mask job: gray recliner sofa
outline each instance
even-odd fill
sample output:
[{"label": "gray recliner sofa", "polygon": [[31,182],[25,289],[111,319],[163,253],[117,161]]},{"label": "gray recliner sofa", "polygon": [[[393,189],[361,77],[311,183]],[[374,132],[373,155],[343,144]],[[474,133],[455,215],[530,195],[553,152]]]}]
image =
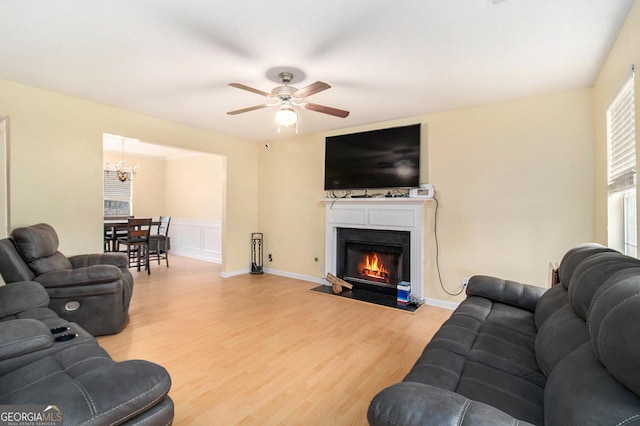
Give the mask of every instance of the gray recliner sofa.
[{"label": "gray recliner sofa", "polygon": [[104,253],[79,255],[67,257],[58,250],[59,242],[57,234],[51,225],[42,223],[35,225],[13,229],[10,238],[0,239],[0,272],[5,282],[36,281],[43,285],[50,297],[50,308],[64,319],[78,324],[94,336],[113,334],[120,332],[128,320],[128,311],[133,289],[133,278],[128,268],[127,256],[121,253]]},{"label": "gray recliner sofa", "polygon": [[558,270],[560,283],[547,290],[541,288],[487,276],[472,276],[467,287],[467,297],[434,336],[404,380],[381,391],[371,400],[367,418],[371,425],[507,425],[520,424],[553,425],[627,425],[640,422],[640,261],[602,246],[588,244],[571,249],[563,258]]},{"label": "gray recliner sofa", "polygon": [[171,384],[170,376],[164,368],[148,361],[138,360],[115,362],[98,344],[94,337],[78,325],[61,318],[49,308],[49,295],[41,284],[31,281],[23,281],[0,286],[0,406],[11,406],[11,410],[20,412],[24,406],[34,407],[41,406],[55,409],[64,425],[168,425],[172,423],[174,414],[173,402],[168,395]]}]

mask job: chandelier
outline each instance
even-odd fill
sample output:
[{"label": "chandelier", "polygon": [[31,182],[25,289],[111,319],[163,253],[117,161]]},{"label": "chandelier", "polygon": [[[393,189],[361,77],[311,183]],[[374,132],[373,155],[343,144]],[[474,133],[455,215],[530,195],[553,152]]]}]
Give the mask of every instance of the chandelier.
[{"label": "chandelier", "polygon": [[128,179],[133,180],[133,176],[137,173],[138,167],[135,163],[129,168],[124,157],[124,148],[125,140],[123,137],[122,142],[121,161],[115,162],[112,168],[109,162],[105,162],[105,169],[108,173],[112,172],[116,172],[119,180],[122,182],[126,182]]}]

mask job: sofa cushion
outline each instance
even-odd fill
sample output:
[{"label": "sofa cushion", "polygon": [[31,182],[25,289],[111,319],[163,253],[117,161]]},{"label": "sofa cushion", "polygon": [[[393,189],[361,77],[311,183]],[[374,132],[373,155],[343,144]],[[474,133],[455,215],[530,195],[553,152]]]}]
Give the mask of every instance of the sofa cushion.
[{"label": "sofa cushion", "polygon": [[0,361],[48,348],[53,345],[53,337],[49,329],[41,322],[34,319],[17,319],[2,323],[2,332],[0,335]]},{"label": "sofa cushion", "polygon": [[[389,426],[408,425],[433,426],[470,426],[474,425],[507,426],[524,426],[530,424],[514,418],[492,406],[468,399],[459,394],[421,383],[409,382],[402,382],[387,388],[382,391],[374,398],[369,407],[367,414],[368,424]],[[400,400],[403,404],[396,404]]]},{"label": "sofa cushion", "polygon": [[[614,251],[608,250],[598,252],[583,259],[581,263],[575,267],[566,291],[568,303],[564,304],[553,313],[539,328],[536,340],[536,357],[541,370],[548,376],[559,362],[570,353],[589,339],[589,335],[586,323],[587,312],[594,296],[598,290],[615,272],[629,268],[640,268],[640,261],[623,255]],[[558,289],[564,286],[556,286],[553,290],[559,294],[564,293]],[[546,303],[547,294],[540,302],[543,307]],[[541,307],[535,315],[543,315]],[[535,322],[540,323],[537,317]]]},{"label": "sofa cushion", "polygon": [[630,391],[620,384],[603,366],[595,356],[590,342],[586,342],[570,354],[558,364],[549,377],[546,385],[544,399],[544,409],[545,425],[591,425],[596,424],[619,425],[628,425],[636,422],[640,417],[640,399]]},{"label": "sofa cushion", "polygon": [[0,239],[0,269],[4,282],[9,283],[34,280],[35,274],[24,261],[21,256],[12,240],[8,238]]},{"label": "sofa cushion", "polygon": [[481,328],[470,352],[469,360],[489,366],[509,374],[518,376],[539,386],[544,386],[546,378],[540,371],[537,364],[534,351],[536,334],[536,330],[533,312],[500,303],[492,302],[491,310]]},{"label": "sofa cushion", "polygon": [[94,343],[86,342],[71,345],[67,348],[0,376],[0,404],[8,405],[41,404],[54,404],[61,408],[64,417],[70,419],[73,424],[120,424],[146,410],[165,399],[172,383],[164,367],[145,361],[138,360],[118,362],[113,361],[103,349]]},{"label": "sofa cushion", "polygon": [[560,283],[567,288],[573,275],[575,268],[580,265],[581,262],[587,258],[598,253],[609,252],[618,253],[614,250],[594,243],[589,243],[580,245],[569,250],[564,256],[558,268],[558,272]]},{"label": "sofa cushion", "polygon": [[54,271],[58,271],[71,270],[72,266],[66,257],[60,252],[53,253],[53,255],[35,260],[27,264],[37,276],[49,272]]},{"label": "sofa cushion", "polygon": [[24,260],[28,263],[41,258],[51,256],[57,252],[59,244],[59,240],[57,234],[53,228],[47,224],[41,223],[32,226],[16,228],[11,234],[18,250],[21,254]]},{"label": "sofa cushion", "polygon": [[25,261],[36,275],[51,271],[58,270],[72,269],[72,265],[66,257],[58,251],[59,242],[57,234],[51,226],[44,223],[39,224],[26,227],[16,228],[11,235],[16,246]]},{"label": "sofa cushion", "polygon": [[613,274],[628,268],[640,268],[640,260],[630,257],[622,255],[617,252],[604,252],[593,255],[586,259],[576,268],[569,284],[568,293],[571,306],[578,316],[585,320],[594,295],[605,281],[610,278]]},{"label": "sofa cushion", "polygon": [[0,287],[0,319],[7,317],[36,308],[48,306],[50,299],[48,294],[44,288],[39,283],[29,281],[6,284]]},{"label": "sofa cushion", "polygon": [[537,328],[540,329],[550,316],[563,306],[568,304],[568,289],[562,285],[555,285],[544,293],[536,306],[535,313],[535,323]]},{"label": "sofa cushion", "polygon": [[535,354],[540,370],[548,377],[557,364],[576,348],[589,340],[589,335],[585,321],[576,314],[567,303],[557,310],[540,328],[536,337],[535,346]]},{"label": "sofa cushion", "polygon": [[547,377],[539,371],[534,351],[535,343],[535,335],[515,332],[511,329],[490,324],[484,324],[469,355],[469,360],[492,367],[510,374],[515,375],[543,387]]},{"label": "sofa cushion", "polygon": [[466,292],[467,296],[478,296],[487,298],[494,301],[533,311],[538,301],[545,289],[512,281],[489,276],[476,275],[470,279]]},{"label": "sofa cushion", "polygon": [[510,374],[490,366],[468,360],[466,364],[456,392],[466,397],[495,407],[518,419],[535,424],[542,424],[543,418],[544,387],[516,375]]},{"label": "sofa cushion", "polygon": [[624,270],[613,275],[598,291],[594,297],[587,321],[593,350],[595,354],[612,376],[637,395],[640,395],[640,336],[638,325],[640,321],[640,268]]},{"label": "sofa cushion", "polygon": [[453,391],[457,388],[467,357],[452,352],[447,350],[435,347],[427,347],[403,381],[406,382],[416,382],[436,386],[443,389]]}]

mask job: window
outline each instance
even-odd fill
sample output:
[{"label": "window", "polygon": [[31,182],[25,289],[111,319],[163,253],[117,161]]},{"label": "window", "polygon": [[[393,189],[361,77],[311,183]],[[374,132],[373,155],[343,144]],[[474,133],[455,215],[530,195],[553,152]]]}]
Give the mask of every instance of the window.
[{"label": "window", "polygon": [[636,228],[637,224],[636,209],[636,193],[635,187],[631,190],[625,191],[623,198],[624,235],[624,253],[630,256],[637,257],[637,241]]},{"label": "window", "polygon": [[609,245],[631,256],[637,257],[636,214],[636,147],[634,79],[633,74],[624,85],[607,110],[608,173]]},{"label": "window", "polygon": [[115,172],[104,171],[104,216],[130,216],[132,213],[132,182],[130,176],[127,180],[123,182],[118,179],[118,174]]}]

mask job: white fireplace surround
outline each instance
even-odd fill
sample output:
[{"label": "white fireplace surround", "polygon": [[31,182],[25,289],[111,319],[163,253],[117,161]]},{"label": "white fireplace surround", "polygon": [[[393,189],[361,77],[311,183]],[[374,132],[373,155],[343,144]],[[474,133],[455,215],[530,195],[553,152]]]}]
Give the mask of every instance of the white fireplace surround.
[{"label": "white fireplace surround", "polygon": [[322,199],[326,204],[326,216],[325,267],[327,273],[336,274],[336,260],[337,228],[350,228],[406,231],[410,232],[411,263],[411,293],[422,300],[422,288],[424,260],[423,256],[424,238],[424,203],[429,200],[414,198],[343,198],[338,199]]}]

